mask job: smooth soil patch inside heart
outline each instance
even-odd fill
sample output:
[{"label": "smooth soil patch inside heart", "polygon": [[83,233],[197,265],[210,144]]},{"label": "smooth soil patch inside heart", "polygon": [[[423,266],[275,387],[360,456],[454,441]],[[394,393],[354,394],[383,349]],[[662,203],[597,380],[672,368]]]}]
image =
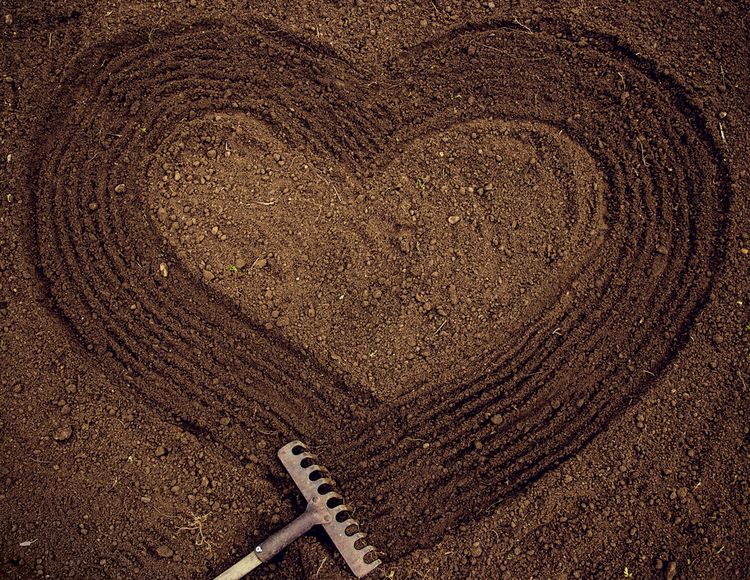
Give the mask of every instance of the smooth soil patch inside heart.
[{"label": "smooth soil patch inside heart", "polygon": [[214,290],[220,290],[256,320],[384,400],[392,399],[439,374],[445,380],[461,381],[469,366],[481,366],[495,344],[506,343],[546,300],[550,292],[558,292],[598,244],[604,224],[603,180],[590,156],[562,132],[541,123],[484,120],[465,122],[407,143],[393,142],[393,158],[372,178],[348,174],[333,158],[323,159],[291,144],[263,122],[238,113],[202,117],[178,124],[153,159],[146,195],[156,222],[181,259]]}]

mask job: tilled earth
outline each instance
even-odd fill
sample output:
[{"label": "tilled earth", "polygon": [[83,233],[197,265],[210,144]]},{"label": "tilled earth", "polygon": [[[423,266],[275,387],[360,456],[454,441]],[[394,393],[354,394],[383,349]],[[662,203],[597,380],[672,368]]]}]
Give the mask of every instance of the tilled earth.
[{"label": "tilled earth", "polygon": [[[744,2],[635,4],[430,2],[420,6],[358,2],[262,3],[188,1],[1,3],[0,282],[2,573],[11,577],[210,578],[304,509],[274,450],[295,437],[307,442],[331,471],[384,564],[375,574],[391,578],[642,577],[744,578],[750,563],[749,398],[750,204],[750,36]],[[287,578],[347,578],[346,566],[320,532],[298,542],[258,574]]]}]

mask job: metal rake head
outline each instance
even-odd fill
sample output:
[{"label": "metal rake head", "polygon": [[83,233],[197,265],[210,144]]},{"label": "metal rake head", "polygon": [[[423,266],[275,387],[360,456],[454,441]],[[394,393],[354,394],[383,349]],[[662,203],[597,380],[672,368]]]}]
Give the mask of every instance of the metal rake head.
[{"label": "metal rake head", "polygon": [[363,577],[382,563],[380,559],[375,558],[368,563],[365,558],[371,553],[374,557],[375,548],[364,541],[366,534],[360,531],[359,523],[351,517],[352,507],[346,504],[342,496],[334,491],[335,482],[326,468],[316,463],[316,456],[309,452],[307,447],[301,441],[292,441],[281,448],[278,452],[278,457],[290,475],[308,503],[320,505],[328,517],[321,524],[356,577]]},{"label": "metal rake head", "polygon": [[[375,548],[364,541],[365,534],[359,531],[359,525],[351,516],[352,508],[344,503],[343,497],[334,491],[335,483],[327,469],[315,463],[315,456],[307,451],[307,447],[301,441],[292,441],[278,450],[278,456],[306,500],[307,506],[305,512],[261,543],[249,554],[219,575],[215,580],[238,580],[263,563],[269,561],[289,544],[316,525],[322,525],[354,574],[360,579],[381,564],[381,560],[375,557]],[[370,562],[365,561],[367,557],[372,558]]]}]

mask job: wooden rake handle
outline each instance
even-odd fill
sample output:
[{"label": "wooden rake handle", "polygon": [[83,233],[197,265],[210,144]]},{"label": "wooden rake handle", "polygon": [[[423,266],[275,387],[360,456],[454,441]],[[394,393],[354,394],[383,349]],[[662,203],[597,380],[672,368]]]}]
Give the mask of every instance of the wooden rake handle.
[{"label": "wooden rake handle", "polygon": [[238,580],[263,563],[267,562],[295,540],[304,534],[316,525],[330,523],[331,515],[317,496],[308,503],[306,511],[284,527],[273,534],[255,548],[252,552],[215,578],[215,580]]}]

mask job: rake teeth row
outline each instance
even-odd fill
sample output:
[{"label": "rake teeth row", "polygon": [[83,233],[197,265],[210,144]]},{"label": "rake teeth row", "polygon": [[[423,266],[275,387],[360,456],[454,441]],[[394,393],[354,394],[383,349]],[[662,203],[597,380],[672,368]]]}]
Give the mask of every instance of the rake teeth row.
[{"label": "rake teeth row", "polygon": [[[344,498],[333,489],[335,482],[326,468],[316,463],[316,456],[308,451],[306,446],[301,441],[293,441],[279,449],[278,456],[308,503],[316,499],[324,503],[326,509],[331,515],[330,522],[321,524],[353,572],[358,577],[363,577],[382,563],[380,559],[375,558],[376,550],[372,545],[356,546],[364,542],[365,534],[361,532],[359,524],[351,515],[353,509],[351,505],[345,503]],[[353,529],[352,533],[346,534]]]}]

